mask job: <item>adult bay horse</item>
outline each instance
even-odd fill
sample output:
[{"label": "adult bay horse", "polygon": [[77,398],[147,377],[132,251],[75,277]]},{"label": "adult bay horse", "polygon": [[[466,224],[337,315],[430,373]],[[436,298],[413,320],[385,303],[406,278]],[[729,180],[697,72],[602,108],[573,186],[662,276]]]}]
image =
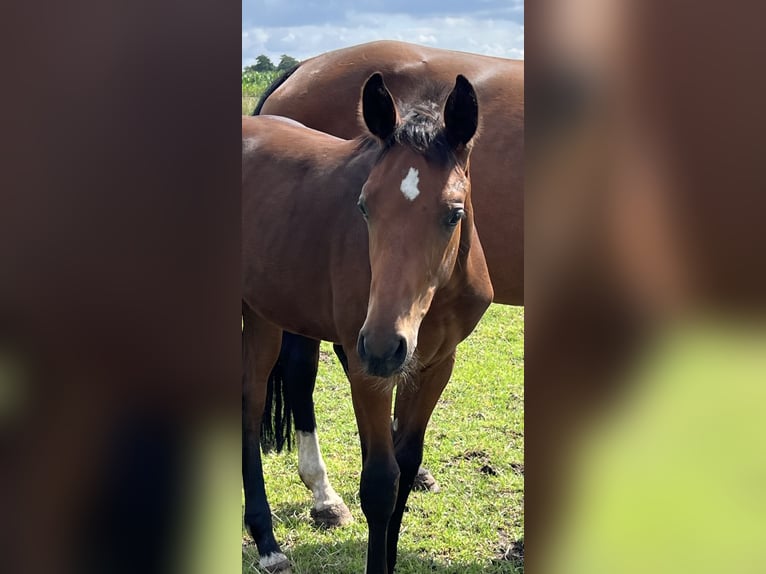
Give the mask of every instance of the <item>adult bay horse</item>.
[{"label": "adult bay horse", "polygon": [[317,130],[348,139],[359,136],[363,129],[358,117],[358,94],[365,80],[375,71],[380,71],[386,79],[386,84],[397,101],[408,102],[418,95],[422,81],[451,82],[458,73],[469,77],[482,103],[482,116],[491,119],[483,123],[481,135],[472,153],[472,187],[480,191],[475,198],[475,216],[494,289],[496,303],[523,305],[524,270],[523,266],[524,100],[524,62],[428,47],[394,41],[377,41],[325,53],[305,61],[280,78],[264,93],[254,113],[289,117]]},{"label": "adult bay horse", "polygon": [[[358,118],[357,99],[364,81],[376,70],[382,70],[392,95],[400,102],[412,102],[424,80],[449,82],[459,73],[468,74],[482,103],[482,115],[488,118],[472,152],[472,188],[477,191],[474,197],[475,216],[494,289],[494,302],[517,305],[523,304],[523,172],[524,62],[440,49],[393,41],[378,41],[324,53],[301,63],[270,86],[259,101],[254,114],[271,114],[289,117],[315,129],[347,139],[359,136],[364,129]],[[272,374],[275,396],[282,392],[285,412],[274,412],[277,450],[289,436],[290,416],[294,418],[299,454],[299,475],[315,497],[311,514],[315,521],[324,525],[341,525],[351,518],[350,512],[330,484],[319,446],[312,397],[319,360],[319,341],[285,331],[279,363]],[[344,349],[336,343],[335,350],[344,364]]]},{"label": "adult bay horse", "polygon": [[[362,455],[360,502],[369,527],[366,568],[367,574],[393,574],[403,511],[421,459],[426,426],[435,405],[452,372],[457,344],[470,334],[493,299],[493,289],[474,224],[469,159],[479,120],[479,100],[472,84],[460,74],[445,88],[426,85],[422,97],[397,106],[380,73],[373,73],[361,89],[362,117],[368,133],[350,141],[316,131],[281,117],[243,117],[242,259],[243,283],[243,479],[245,491],[245,523],[257,545],[262,566],[273,571],[290,569],[274,538],[260,455],[260,426],[267,390],[267,379],[279,356],[283,330],[340,344],[344,349]],[[393,426],[391,409],[394,386],[398,387]]]}]

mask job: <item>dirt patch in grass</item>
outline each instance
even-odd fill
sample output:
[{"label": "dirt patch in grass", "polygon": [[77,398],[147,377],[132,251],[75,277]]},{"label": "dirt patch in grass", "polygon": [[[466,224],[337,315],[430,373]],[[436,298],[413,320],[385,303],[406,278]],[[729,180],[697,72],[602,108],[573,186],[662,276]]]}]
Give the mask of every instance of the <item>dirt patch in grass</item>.
[{"label": "dirt patch in grass", "polygon": [[499,472],[497,468],[491,464],[491,460],[489,454],[482,450],[471,450],[451,458],[451,462],[453,463],[459,460],[474,461],[478,463],[477,471],[487,476],[498,476]]},{"label": "dirt patch in grass", "polygon": [[524,542],[523,538],[519,540],[511,540],[506,532],[499,530],[499,542],[497,554],[497,558],[499,561],[510,562],[515,566],[523,570],[524,558]]},{"label": "dirt patch in grass", "polygon": [[334,364],[337,360],[333,352],[329,352],[320,348],[319,357],[320,362],[327,364]]},{"label": "dirt patch in grass", "polygon": [[482,450],[472,450],[464,453],[455,457],[453,460],[479,460],[483,462],[489,461],[489,454]]}]

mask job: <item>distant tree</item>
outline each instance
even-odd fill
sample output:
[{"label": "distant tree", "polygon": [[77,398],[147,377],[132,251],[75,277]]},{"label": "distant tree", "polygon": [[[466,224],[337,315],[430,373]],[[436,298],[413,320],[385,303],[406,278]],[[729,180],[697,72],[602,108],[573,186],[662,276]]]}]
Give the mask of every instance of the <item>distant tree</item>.
[{"label": "distant tree", "polygon": [[275,67],[273,63],[267,56],[262,54],[256,58],[256,64],[247,67],[246,69],[258,72],[265,72],[274,71]]},{"label": "distant tree", "polygon": [[290,56],[283,54],[278,65],[277,66],[277,70],[282,71],[286,71],[296,65],[300,62],[298,60]]}]

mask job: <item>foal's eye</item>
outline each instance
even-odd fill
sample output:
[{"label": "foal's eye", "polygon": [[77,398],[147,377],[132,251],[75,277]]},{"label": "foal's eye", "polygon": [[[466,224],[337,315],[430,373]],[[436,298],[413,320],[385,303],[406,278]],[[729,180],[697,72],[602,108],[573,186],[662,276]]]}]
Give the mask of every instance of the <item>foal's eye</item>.
[{"label": "foal's eye", "polygon": [[357,206],[362,215],[366,220],[369,216],[366,205],[363,199],[360,198],[358,202],[357,201]]},{"label": "foal's eye", "polygon": [[446,221],[447,226],[452,228],[456,226],[465,216],[465,211],[462,207],[458,207],[452,209],[449,214]]}]

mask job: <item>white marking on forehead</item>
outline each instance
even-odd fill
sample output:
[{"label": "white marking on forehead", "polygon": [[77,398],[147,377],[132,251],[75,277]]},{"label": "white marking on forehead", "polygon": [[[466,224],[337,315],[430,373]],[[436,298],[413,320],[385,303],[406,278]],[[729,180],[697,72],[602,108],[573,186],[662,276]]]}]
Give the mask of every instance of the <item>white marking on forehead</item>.
[{"label": "white marking on forehead", "polygon": [[408,200],[412,201],[421,193],[418,187],[419,179],[419,171],[411,166],[406,176],[402,181],[400,187],[403,194]]}]

